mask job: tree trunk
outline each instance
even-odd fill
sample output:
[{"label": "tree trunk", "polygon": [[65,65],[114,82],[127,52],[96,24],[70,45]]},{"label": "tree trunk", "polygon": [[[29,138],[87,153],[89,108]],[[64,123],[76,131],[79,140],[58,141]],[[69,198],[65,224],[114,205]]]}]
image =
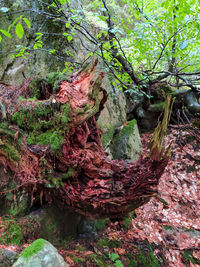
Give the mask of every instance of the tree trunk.
[{"label": "tree trunk", "polygon": [[[4,173],[12,172],[18,185],[13,191],[23,188],[30,193],[33,205],[36,196],[40,196],[40,201],[54,202],[60,205],[66,205],[78,212],[87,216],[98,218],[108,217],[113,218],[119,218],[147,202],[156,192],[156,187],[168,161],[168,156],[154,160],[148,157],[141,157],[136,163],[124,160],[110,160],[102,145],[101,138],[101,132],[97,125],[96,121],[102,109],[107,97],[107,92],[100,86],[105,73],[95,71],[97,60],[83,70],[72,75],[70,79],[61,81],[55,92],[47,85],[40,88],[43,92],[38,99],[32,98],[36,89],[30,86],[31,79],[26,80],[18,89],[5,84],[0,84],[0,116],[1,120],[0,127],[0,165]],[[3,195],[5,187],[1,182],[0,187]]]}]

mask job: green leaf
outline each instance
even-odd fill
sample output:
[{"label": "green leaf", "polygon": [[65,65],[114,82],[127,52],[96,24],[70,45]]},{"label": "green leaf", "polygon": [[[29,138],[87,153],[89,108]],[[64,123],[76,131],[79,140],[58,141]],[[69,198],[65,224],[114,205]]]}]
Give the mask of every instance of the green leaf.
[{"label": "green leaf", "polygon": [[69,28],[70,27],[70,23],[68,21],[65,25],[66,28]]},{"label": "green leaf", "polygon": [[31,28],[31,24],[29,20],[28,19],[24,17],[23,19],[26,24],[28,28]]},{"label": "green leaf", "polygon": [[49,51],[49,55],[50,54],[56,53],[54,52],[57,50],[53,49]]},{"label": "green leaf", "polygon": [[19,17],[15,19],[12,24],[14,26],[17,22],[18,21],[21,19]]},{"label": "green leaf", "polygon": [[2,36],[0,34],[0,43],[2,40]]},{"label": "green leaf", "polygon": [[59,1],[61,5],[64,5],[68,2],[65,0],[59,0]]},{"label": "green leaf", "polygon": [[110,258],[113,262],[117,259],[119,259],[119,255],[117,253],[113,253],[109,255]]},{"label": "green leaf", "polygon": [[36,32],[37,38],[36,36],[35,41],[38,41],[43,35],[43,34],[38,32],[37,34]]},{"label": "green leaf", "polygon": [[67,38],[68,42],[69,42],[74,38],[70,35],[68,35]]},{"label": "green leaf", "polygon": [[20,39],[22,38],[24,34],[24,30],[22,25],[19,23],[18,22],[15,28],[15,31],[17,35]]},{"label": "green leaf", "polygon": [[118,260],[114,263],[114,267],[124,267],[123,263],[119,260]]},{"label": "green leaf", "polygon": [[42,44],[40,43],[35,43],[33,47],[33,49],[35,49],[42,48]]},{"label": "green leaf", "polygon": [[7,31],[0,29],[0,33],[1,32],[7,37],[11,39],[12,37],[12,35]]}]

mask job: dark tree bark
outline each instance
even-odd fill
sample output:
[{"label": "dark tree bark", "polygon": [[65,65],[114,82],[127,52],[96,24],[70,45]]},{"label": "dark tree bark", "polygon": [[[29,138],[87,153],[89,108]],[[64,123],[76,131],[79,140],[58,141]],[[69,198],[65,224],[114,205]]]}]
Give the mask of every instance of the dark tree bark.
[{"label": "dark tree bark", "polygon": [[[147,202],[152,196],[156,195],[156,187],[168,161],[168,155],[161,156],[162,146],[157,142],[157,146],[151,144],[153,156],[149,157],[141,157],[136,163],[124,160],[110,160],[103,148],[101,140],[101,132],[97,125],[96,120],[102,109],[107,97],[106,91],[100,86],[105,73],[95,72],[97,60],[92,65],[75,74],[68,80],[61,81],[56,90],[46,99],[40,99],[31,98],[35,89],[30,86],[31,79],[26,80],[20,87],[14,88],[5,84],[0,84],[0,116],[1,120],[0,127],[0,164],[4,173],[13,172],[13,177],[18,183],[18,187],[12,190],[17,190],[23,186],[32,196],[33,203],[35,195],[39,195],[42,203],[44,198],[49,202],[53,202],[71,207],[76,211],[87,216],[103,218],[104,217],[119,218]],[[158,133],[157,138],[163,138],[163,133]],[[47,92],[53,92],[51,88],[46,87]],[[5,186],[1,185],[1,195]],[[168,118],[165,118],[165,129]]]}]

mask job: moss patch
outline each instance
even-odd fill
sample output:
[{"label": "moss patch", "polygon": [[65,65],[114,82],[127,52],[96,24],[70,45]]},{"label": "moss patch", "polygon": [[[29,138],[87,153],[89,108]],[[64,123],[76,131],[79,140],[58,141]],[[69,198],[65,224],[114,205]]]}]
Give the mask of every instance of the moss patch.
[{"label": "moss patch", "polygon": [[106,247],[113,249],[114,248],[119,248],[121,246],[121,242],[117,240],[110,240],[107,238],[103,239],[98,240],[97,245],[98,246],[101,248]]},{"label": "moss patch", "polygon": [[42,248],[43,249],[44,246],[46,242],[46,240],[42,239],[38,239],[36,240],[28,247],[19,255],[22,256],[22,257],[27,259],[31,257],[35,254],[39,252]]},{"label": "moss patch", "polygon": [[108,143],[112,140],[115,128],[116,127],[113,127],[111,128],[106,132],[102,134],[101,138],[103,146],[106,147]]},{"label": "moss patch", "polygon": [[[0,150],[1,150],[6,154],[9,159],[15,162],[17,162],[21,160],[20,154],[18,150],[18,143],[14,138],[16,131],[10,129],[7,122],[4,122],[0,123]],[[1,137],[2,135],[2,139]]]},{"label": "moss patch", "polygon": [[108,223],[109,219],[107,218],[105,219],[103,219],[95,220],[94,224],[94,228],[96,231],[100,231],[101,230],[107,225],[108,225]]},{"label": "moss patch", "polygon": [[21,129],[26,130],[29,134],[27,138],[27,144],[30,145],[34,144],[45,145],[51,145],[51,149],[53,152],[59,149],[64,140],[65,133],[69,131],[69,125],[68,125],[70,114],[70,105],[69,103],[62,105],[59,109],[50,102],[38,103],[33,100],[23,105],[23,100],[19,108],[19,111],[15,112],[11,117],[11,122],[18,125]]},{"label": "moss patch", "polygon": [[156,112],[163,112],[165,108],[165,102],[158,102],[160,103],[156,103],[151,105],[150,104],[149,111]]},{"label": "moss patch", "polygon": [[0,224],[0,228],[4,230],[3,231],[0,235],[0,243],[3,244],[15,244],[20,245],[21,242],[23,238],[22,230],[15,220],[9,217],[2,217],[2,220]]},{"label": "moss patch", "polygon": [[138,254],[134,255],[134,257],[131,255],[129,255],[129,257],[130,261],[129,266],[134,267],[160,267],[161,265],[162,260],[160,257],[160,263],[159,261],[154,255],[154,253],[152,248],[149,244],[148,246],[148,251],[144,252],[140,249],[138,247]]}]

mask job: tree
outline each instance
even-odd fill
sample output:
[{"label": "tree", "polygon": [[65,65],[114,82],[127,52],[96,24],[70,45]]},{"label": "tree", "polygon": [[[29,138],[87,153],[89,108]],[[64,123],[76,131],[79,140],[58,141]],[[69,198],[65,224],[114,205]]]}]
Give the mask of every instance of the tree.
[{"label": "tree", "polygon": [[[49,3],[42,2],[46,7],[49,12],[44,12],[40,10],[30,10],[61,24],[65,24],[66,30],[63,34],[69,43],[73,40],[73,36],[78,32],[86,37],[88,41],[93,44],[93,48],[88,51],[90,55],[96,54],[101,57],[108,68],[121,84],[125,88],[129,88],[131,84],[133,89],[143,89],[167,78],[170,85],[179,88],[183,86],[187,86],[194,90],[198,89],[194,86],[198,84],[199,69],[199,20],[198,16],[199,8],[198,1],[191,0],[183,1],[174,0],[156,1],[138,0],[121,2],[122,8],[128,12],[128,17],[116,17],[110,12],[109,7],[115,6],[115,0],[108,3],[104,0],[94,1],[89,3],[88,8],[94,17],[103,23],[103,27],[90,31],[87,27],[91,16],[87,16],[80,10],[75,10],[70,8],[67,0],[59,0]],[[23,15],[17,17],[7,30],[1,28],[1,35],[10,38],[12,37],[12,28],[14,28],[18,37],[22,39],[24,32],[24,26],[31,27],[31,22]],[[43,45],[44,33],[36,32],[35,42],[32,47],[34,49],[40,49]],[[32,49],[25,47],[13,56],[27,56]],[[1,10],[8,16],[10,10],[6,7],[2,7]],[[60,53],[54,49],[50,49],[49,54]],[[55,32],[48,32],[47,34],[55,34]],[[28,10],[21,10],[22,13]]]}]

